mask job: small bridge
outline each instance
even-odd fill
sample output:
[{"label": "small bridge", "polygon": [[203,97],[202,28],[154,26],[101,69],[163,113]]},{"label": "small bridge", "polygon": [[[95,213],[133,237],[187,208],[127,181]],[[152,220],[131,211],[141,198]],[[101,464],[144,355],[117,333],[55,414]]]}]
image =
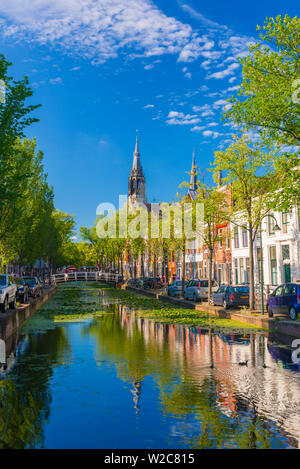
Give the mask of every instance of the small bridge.
[{"label": "small bridge", "polygon": [[82,272],[78,272],[66,273],[61,273],[55,274],[51,276],[51,282],[56,284],[61,283],[67,282],[82,281],[96,281],[115,284],[122,280],[122,275],[118,274],[99,272],[85,272],[87,271]]}]

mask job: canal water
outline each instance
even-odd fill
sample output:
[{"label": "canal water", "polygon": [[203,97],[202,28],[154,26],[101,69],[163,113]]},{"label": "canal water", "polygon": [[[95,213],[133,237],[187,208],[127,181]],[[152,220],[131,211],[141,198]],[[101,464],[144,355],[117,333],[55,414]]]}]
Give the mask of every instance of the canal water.
[{"label": "canal water", "polygon": [[[300,367],[291,363],[290,339],[283,340],[262,332],[243,333],[226,330],[222,332],[158,323],[142,318],[107,289],[103,295],[98,295],[99,285],[81,283],[60,286],[58,293],[43,306],[1,350],[0,407],[0,448],[159,448],[293,448],[299,446],[300,432]],[[239,364],[247,361],[247,366]]]}]

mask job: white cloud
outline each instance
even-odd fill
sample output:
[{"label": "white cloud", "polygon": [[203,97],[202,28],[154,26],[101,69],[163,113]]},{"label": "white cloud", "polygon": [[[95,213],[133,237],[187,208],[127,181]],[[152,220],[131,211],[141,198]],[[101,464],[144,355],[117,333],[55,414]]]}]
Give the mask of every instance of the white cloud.
[{"label": "white cloud", "polygon": [[144,108],[145,109],[150,108],[154,108],[154,105],[152,104],[147,104],[149,105],[145,105]]},{"label": "white cloud", "polygon": [[154,68],[154,64],[149,64],[145,66],[144,67],[145,70],[150,70]]},{"label": "white cloud", "polygon": [[63,81],[61,77],[57,77],[55,78],[49,79],[49,83],[53,85],[57,85],[58,84],[62,85],[63,83]]},{"label": "white cloud", "polygon": [[223,40],[219,41],[219,44],[221,48],[226,49],[230,49],[231,53],[234,57],[234,58],[243,57],[250,54],[248,48],[251,44],[255,42],[253,38],[245,36],[230,36]]},{"label": "white cloud", "polygon": [[213,78],[218,79],[222,79],[226,77],[234,74],[234,70],[235,70],[240,67],[240,65],[236,63],[232,63],[225,69],[219,72],[216,72],[211,74],[207,76],[208,79]]},{"label": "white cloud", "polygon": [[206,70],[209,70],[212,63],[212,61],[210,60],[206,60],[202,62],[200,66],[202,68]]},{"label": "white cloud", "polygon": [[182,112],[174,111],[170,111],[168,115],[168,118],[166,122],[169,125],[193,125],[199,123],[201,120],[197,115],[185,114]]},{"label": "white cloud", "polygon": [[215,102],[214,101],[213,107],[216,109],[220,107],[225,106],[227,104],[228,104],[226,100],[222,99],[219,100]]},{"label": "white cloud", "polygon": [[205,137],[213,137],[211,138],[215,139],[222,135],[221,133],[212,131],[210,130],[206,130],[202,132],[202,135]]},{"label": "white cloud", "polygon": [[190,6],[181,2],[179,2],[180,7],[184,10],[191,16],[196,19],[203,24],[206,28],[219,29],[227,30],[228,28],[227,27],[222,25],[207,18],[202,14],[200,13]]},{"label": "white cloud", "polygon": [[194,112],[199,112],[201,113],[201,117],[205,117],[214,115],[215,114],[213,110],[212,110],[210,105],[206,104],[205,104],[201,106],[193,106],[192,108]]},{"label": "white cloud", "polygon": [[221,53],[212,51],[215,42],[206,36],[198,36],[189,24],[185,24],[172,17],[166,15],[150,0],[51,0],[1,0],[0,7],[0,15],[4,18],[2,26],[2,34],[11,39],[48,45],[55,46],[71,54],[91,59],[94,64],[102,63],[111,58],[116,57],[122,49],[126,51],[127,55],[133,57],[143,56],[147,57],[168,54],[178,54],[178,61],[188,62],[195,60],[198,56],[207,54],[215,56]]}]

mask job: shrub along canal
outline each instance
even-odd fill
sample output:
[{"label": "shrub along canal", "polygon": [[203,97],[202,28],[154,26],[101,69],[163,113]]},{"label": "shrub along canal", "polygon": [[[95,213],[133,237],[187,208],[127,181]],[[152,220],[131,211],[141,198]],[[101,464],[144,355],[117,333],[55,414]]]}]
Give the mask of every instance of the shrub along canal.
[{"label": "shrub along canal", "polygon": [[32,316],[6,345],[6,354],[0,381],[0,448],[7,448],[196,448],[267,448],[298,447],[300,431],[300,378],[299,367],[291,362],[290,338],[277,338],[263,330],[245,329],[244,324],[210,317],[197,311],[180,310],[174,306],[97,284],[83,283],[60,285],[57,293]]}]

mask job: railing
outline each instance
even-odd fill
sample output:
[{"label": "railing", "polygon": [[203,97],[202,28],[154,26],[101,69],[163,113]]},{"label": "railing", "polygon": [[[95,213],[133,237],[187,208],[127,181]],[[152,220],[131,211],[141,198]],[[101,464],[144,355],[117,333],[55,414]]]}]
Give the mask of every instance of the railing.
[{"label": "railing", "polygon": [[79,281],[104,281],[107,283],[115,283],[119,282],[123,277],[119,274],[99,272],[78,272],[64,273],[58,273],[51,276],[51,282],[56,283],[68,282]]}]

